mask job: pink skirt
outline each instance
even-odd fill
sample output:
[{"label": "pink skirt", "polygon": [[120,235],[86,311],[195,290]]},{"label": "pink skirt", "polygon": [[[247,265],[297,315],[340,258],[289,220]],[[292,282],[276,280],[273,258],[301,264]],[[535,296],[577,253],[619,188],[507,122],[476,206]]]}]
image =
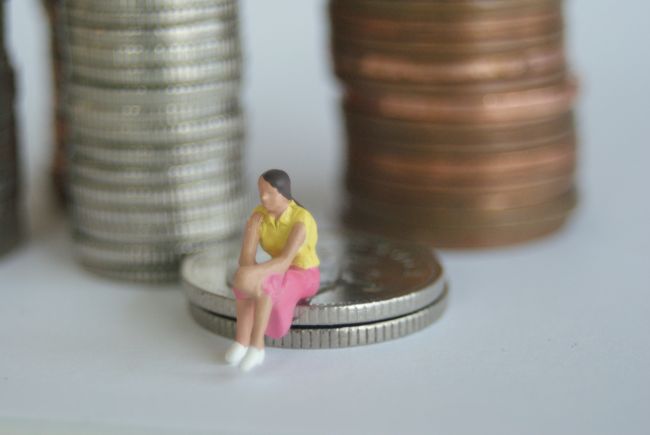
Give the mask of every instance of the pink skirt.
[{"label": "pink skirt", "polygon": [[[272,303],[272,308],[268,324],[265,335],[275,339],[283,337],[288,331],[292,323],[295,307],[300,300],[306,298],[313,296],[318,292],[320,285],[320,272],[319,267],[304,269],[292,266],[283,274],[275,273],[271,274],[265,278],[262,284],[263,291],[270,296]],[[233,289],[236,299],[246,299],[245,294],[234,288]]]}]

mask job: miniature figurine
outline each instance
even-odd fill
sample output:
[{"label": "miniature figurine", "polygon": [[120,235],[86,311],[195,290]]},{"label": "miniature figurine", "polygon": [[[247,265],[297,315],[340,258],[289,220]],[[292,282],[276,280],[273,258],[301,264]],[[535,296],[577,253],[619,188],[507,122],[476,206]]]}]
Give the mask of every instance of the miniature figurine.
[{"label": "miniature figurine", "polygon": [[[278,169],[272,169],[263,173],[257,180],[261,204],[255,207],[246,224],[239,261],[239,267],[234,276],[233,289],[236,299],[236,332],[235,341],[225,354],[226,361],[233,366],[238,364],[241,370],[248,371],[264,361],[264,335],[279,339],[287,333],[291,325],[296,304],[299,300],[315,295],[320,285],[320,261],[316,252],[318,235],[316,222],[309,211],[292,197],[290,179],[287,173]],[[269,261],[256,264],[257,243],[272,257]]]}]

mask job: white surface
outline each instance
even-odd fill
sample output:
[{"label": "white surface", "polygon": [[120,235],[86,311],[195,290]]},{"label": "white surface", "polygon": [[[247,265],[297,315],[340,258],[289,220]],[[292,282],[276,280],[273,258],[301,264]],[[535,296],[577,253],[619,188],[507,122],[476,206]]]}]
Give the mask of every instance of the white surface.
[{"label": "white surface", "polygon": [[[565,230],[550,239],[520,247],[477,252],[442,252],[453,285],[448,311],[438,323],[416,335],[379,345],[338,350],[297,351],[269,349],[264,367],[245,376],[216,362],[229,342],[200,329],[190,318],[180,289],[117,284],[85,273],[73,261],[63,220],[51,207],[46,185],[50,154],[47,48],[44,19],[36,0],[11,0],[8,41],[19,76],[21,129],[26,158],[31,241],[0,265],[0,433],[156,433],[348,433],[647,434],[650,429],[650,307],[648,165],[650,158],[647,116],[649,112],[647,2],[573,1],[568,6],[571,56],[583,83],[580,104],[582,148],[580,209]],[[330,76],[323,1],[301,0],[245,0],[243,14],[248,62],[246,101],[251,123],[248,172],[255,174],[268,167],[283,166],[293,175],[296,195],[323,221],[336,216],[341,152],[338,125],[337,88]]]}]

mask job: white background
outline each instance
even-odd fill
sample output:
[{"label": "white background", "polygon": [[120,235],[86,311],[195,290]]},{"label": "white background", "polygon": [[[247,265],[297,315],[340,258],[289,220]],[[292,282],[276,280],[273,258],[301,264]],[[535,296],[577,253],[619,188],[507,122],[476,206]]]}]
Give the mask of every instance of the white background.
[{"label": "white background", "polygon": [[[441,252],[453,287],[445,317],[431,327],[407,338],[378,345],[346,349],[306,351],[269,349],[264,367],[246,376],[217,362],[229,342],[201,329],[190,319],[180,286],[152,287],[114,283],[85,273],[73,260],[65,222],[50,198],[51,114],[47,33],[44,14],[37,0],[9,0],[5,38],[19,81],[18,109],[29,222],[29,241],[0,263],[0,433],[49,433],[287,433],[602,434],[650,434],[650,208],[648,198],[650,66],[647,25],[650,3],[640,1],[575,0],[567,4],[570,55],[582,84],[579,112],[581,137],[580,207],[567,227],[555,236],[525,246],[483,251]],[[337,217],[342,157],[337,86],[330,73],[325,0],[244,0],[242,12],[247,67],[245,100],[250,122],[250,139],[247,151],[248,170],[253,181],[264,168],[283,167],[293,176],[295,196],[312,210],[321,223]]]}]

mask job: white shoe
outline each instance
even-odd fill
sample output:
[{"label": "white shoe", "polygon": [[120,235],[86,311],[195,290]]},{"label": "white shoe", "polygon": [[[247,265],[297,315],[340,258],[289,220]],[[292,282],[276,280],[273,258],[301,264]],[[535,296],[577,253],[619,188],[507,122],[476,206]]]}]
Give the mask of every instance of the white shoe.
[{"label": "white shoe", "polygon": [[226,352],[224,356],[225,361],[230,365],[235,365],[239,364],[246,354],[249,347],[244,346],[235,340],[230,347]]},{"label": "white shoe", "polygon": [[264,349],[259,349],[251,345],[246,353],[239,366],[242,371],[247,372],[257,366],[262,364],[264,360],[265,353]]}]

